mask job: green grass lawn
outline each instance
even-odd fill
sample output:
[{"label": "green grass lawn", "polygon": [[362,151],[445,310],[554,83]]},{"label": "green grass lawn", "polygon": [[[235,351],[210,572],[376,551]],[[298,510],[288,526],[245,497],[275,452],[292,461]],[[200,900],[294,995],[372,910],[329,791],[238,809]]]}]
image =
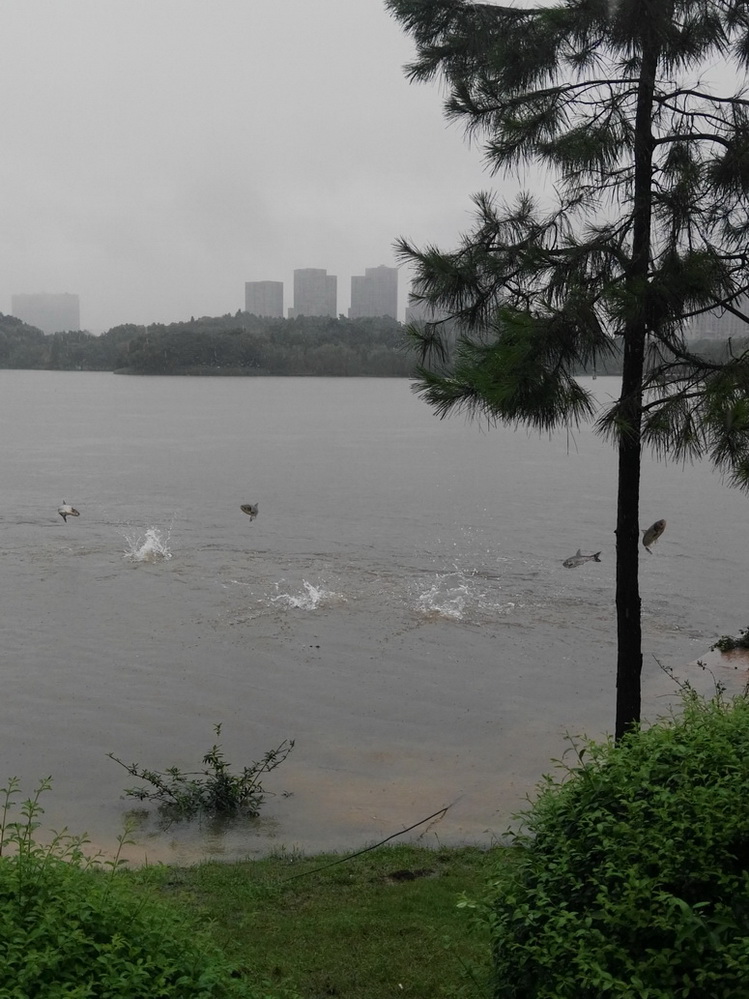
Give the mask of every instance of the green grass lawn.
[{"label": "green grass lawn", "polygon": [[497,860],[497,851],[467,848],[433,850],[412,846],[388,846],[327,867],[341,856],[302,856],[286,852],[270,858],[230,864],[211,862],[188,868],[152,867],[128,875],[160,897],[198,917],[249,982],[258,984],[258,996],[299,996],[308,999],[337,996],[347,999],[382,999],[393,996],[441,999],[484,996],[489,963],[488,934],[472,917],[470,908],[457,907],[461,894],[480,896]]}]

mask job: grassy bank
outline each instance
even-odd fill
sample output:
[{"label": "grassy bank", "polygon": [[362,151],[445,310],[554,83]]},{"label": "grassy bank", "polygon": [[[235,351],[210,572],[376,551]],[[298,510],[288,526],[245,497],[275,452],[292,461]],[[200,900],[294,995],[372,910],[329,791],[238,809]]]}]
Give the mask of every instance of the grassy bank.
[{"label": "grassy bank", "polygon": [[488,964],[487,935],[471,917],[470,909],[457,907],[461,893],[480,895],[496,859],[488,852],[473,848],[431,850],[412,846],[383,847],[339,864],[341,856],[301,856],[285,852],[267,859],[228,864],[210,862],[189,868],[157,867],[138,870],[129,875],[136,883],[199,919],[247,979],[260,987],[257,995],[298,996],[308,999],[337,996],[347,999],[383,999],[394,996],[440,999],[483,996]]}]

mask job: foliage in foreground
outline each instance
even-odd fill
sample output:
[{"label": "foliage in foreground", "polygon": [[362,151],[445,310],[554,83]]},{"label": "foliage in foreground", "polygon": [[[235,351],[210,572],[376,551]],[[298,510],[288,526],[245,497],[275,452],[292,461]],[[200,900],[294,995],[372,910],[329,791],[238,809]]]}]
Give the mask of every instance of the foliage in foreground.
[{"label": "foliage in foreground", "polygon": [[[187,819],[201,815],[229,817],[244,816],[254,817],[258,815],[262,802],[268,793],[264,787],[261,778],[281,764],[294,747],[294,740],[284,740],[279,746],[265,753],[261,760],[244,767],[239,773],[233,773],[220,744],[214,744],[203,757],[204,770],[196,772],[184,772],[174,765],[165,771],[155,771],[136,764],[127,764],[110,752],[108,756],[127,770],[130,775],[145,781],[145,785],[125,789],[125,794],[141,801],[156,801],[163,817],[170,819]],[[221,734],[221,724],[213,726],[217,737]]]},{"label": "foliage in foreground", "polygon": [[327,994],[363,999],[402,994],[417,999],[472,999],[484,995],[489,959],[486,929],[470,921],[456,905],[460,891],[478,892],[487,880],[491,853],[477,848],[433,849],[412,845],[380,848],[349,859],[338,856],[304,857],[293,852],[235,864],[213,862],[182,869],[160,865],[126,872],[117,858],[108,862],[83,858],[85,840],[62,834],[43,847],[34,839],[42,811],[37,798],[50,784],[44,781],[33,798],[21,804],[19,820],[13,815],[20,788],[14,778],[0,793],[0,996],[4,999],[126,999],[316,999]]},{"label": "foliage in foreground", "polygon": [[719,698],[705,703],[688,691],[682,718],[663,720],[647,730],[631,732],[618,746],[585,742],[562,781],[549,777],[533,807],[524,816],[525,826],[507,860],[499,868],[485,912],[492,938],[496,999],[596,999],[607,997],[744,999],[749,979],[749,728],[749,702],[741,697],[728,704]]},{"label": "foliage in foreground", "polygon": [[64,834],[56,836],[51,846],[41,846],[34,837],[42,810],[38,797],[50,784],[42,781],[34,796],[21,804],[20,817],[14,814],[20,787],[14,778],[0,792],[0,995],[5,999],[86,999],[92,997],[131,999],[225,999],[255,996],[234,975],[220,951],[183,916],[141,892],[135,892],[115,860],[104,864],[85,859],[82,850],[85,840]]}]

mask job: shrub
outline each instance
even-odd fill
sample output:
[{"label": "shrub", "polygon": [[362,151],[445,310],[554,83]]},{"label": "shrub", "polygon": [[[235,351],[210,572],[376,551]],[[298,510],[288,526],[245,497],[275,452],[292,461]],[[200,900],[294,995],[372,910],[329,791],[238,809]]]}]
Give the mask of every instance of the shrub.
[{"label": "shrub", "polygon": [[12,818],[19,784],[14,778],[0,792],[0,995],[5,999],[44,999],[102,997],[109,999],[209,999],[250,996],[245,986],[234,978],[226,960],[184,917],[133,888],[115,860],[104,864],[83,858],[84,839],[57,834],[51,846],[39,846],[34,837],[41,809],[38,794],[50,786],[48,780],[41,783],[34,797],[21,804],[21,819]]},{"label": "shrub", "polygon": [[739,629],[739,635],[735,637],[727,635],[723,635],[711,646],[711,650],[718,650],[722,652],[729,652],[738,649],[749,649],[749,629]]},{"label": "shrub", "polygon": [[745,999],[749,977],[749,705],[743,697],[727,704],[719,698],[705,703],[687,691],[682,717],[665,719],[649,729],[631,733],[617,745],[585,742],[561,779],[547,777],[491,887],[484,914],[491,928],[496,999],[598,999],[606,997]]},{"label": "shrub", "polygon": [[[281,764],[294,747],[294,740],[284,740],[278,747],[265,753],[260,761],[255,761],[238,772],[233,773],[220,744],[214,744],[203,757],[204,770],[194,772],[184,772],[174,765],[163,771],[155,771],[135,764],[127,764],[112,753],[106,755],[126,769],[131,776],[146,781],[146,785],[125,789],[125,794],[140,800],[157,801],[162,816],[168,819],[187,819],[200,815],[231,817],[241,816],[256,817],[268,792],[264,787],[261,778]],[[215,735],[220,736],[221,723],[214,726]]]}]

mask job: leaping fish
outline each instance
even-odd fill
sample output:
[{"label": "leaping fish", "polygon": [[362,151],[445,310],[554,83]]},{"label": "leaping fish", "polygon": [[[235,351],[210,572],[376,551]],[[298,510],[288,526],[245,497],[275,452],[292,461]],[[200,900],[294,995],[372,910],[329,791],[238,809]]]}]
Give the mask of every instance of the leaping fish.
[{"label": "leaping fish", "polygon": [[660,519],[649,528],[643,532],[643,545],[649,553],[652,553],[651,548],[656,543],[663,533],[666,527],[667,523],[665,519]]},{"label": "leaping fish", "polygon": [[250,517],[251,520],[253,520],[257,517],[258,513],[258,504],[242,504],[240,507],[241,511]]},{"label": "leaping fish", "polygon": [[578,549],[575,555],[568,558],[562,563],[564,567],[571,568],[578,567],[586,562],[591,561],[600,562],[600,552],[589,554],[582,554],[580,549]]},{"label": "leaping fish", "polygon": [[78,510],[64,500],[62,504],[58,509],[58,513],[66,523],[68,516],[78,517],[80,515]]}]

